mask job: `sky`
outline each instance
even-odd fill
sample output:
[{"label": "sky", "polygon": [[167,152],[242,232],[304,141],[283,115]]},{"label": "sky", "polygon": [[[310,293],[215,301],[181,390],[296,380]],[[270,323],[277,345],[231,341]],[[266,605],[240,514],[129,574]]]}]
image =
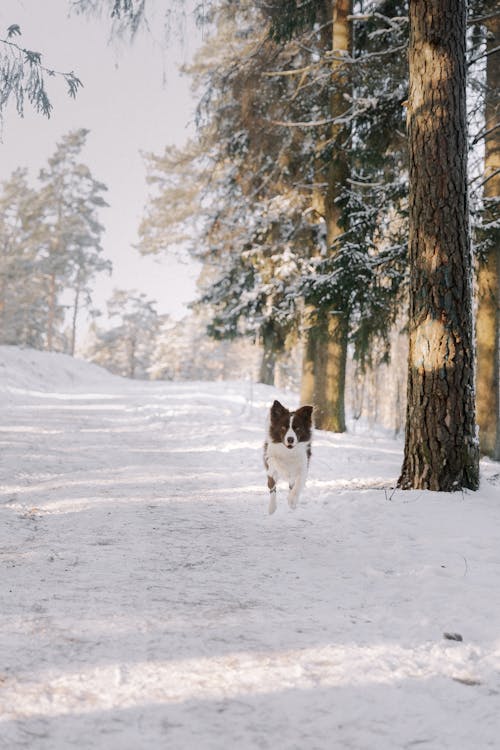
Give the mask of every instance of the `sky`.
[{"label": "sky", "polygon": [[[7,27],[15,23],[21,27],[22,36],[15,39],[22,46],[42,53],[42,61],[47,67],[62,71],[73,71],[83,84],[75,100],[67,96],[65,83],[57,78],[48,80],[49,96],[54,108],[50,119],[35,113],[27,105],[24,118],[20,118],[12,106],[4,118],[0,148],[0,180],[7,179],[15,168],[26,166],[33,181],[63,135],[73,129],[86,128],[91,130],[81,160],[90,167],[94,177],[108,185],[106,199],[110,206],[100,214],[106,229],[103,239],[105,257],[112,261],[114,270],[111,279],[102,274],[95,282],[94,305],[103,310],[114,288],[137,289],[158,302],[157,311],[180,318],[186,311],[185,303],[194,297],[197,267],[170,256],[159,258],[143,257],[133,248],[147,199],[146,170],[141,152],[162,153],[167,144],[181,145],[193,131],[195,103],[190,93],[188,78],[178,74],[178,65],[187,62],[200,41],[200,33],[190,28],[182,44],[174,33],[166,45],[163,39],[163,13],[159,13],[151,35],[137,38],[133,44],[123,41],[110,41],[111,26],[107,16],[89,19],[69,13],[70,0],[2,0],[0,6],[0,32],[3,37]],[[170,4],[160,0],[157,7]]]}]

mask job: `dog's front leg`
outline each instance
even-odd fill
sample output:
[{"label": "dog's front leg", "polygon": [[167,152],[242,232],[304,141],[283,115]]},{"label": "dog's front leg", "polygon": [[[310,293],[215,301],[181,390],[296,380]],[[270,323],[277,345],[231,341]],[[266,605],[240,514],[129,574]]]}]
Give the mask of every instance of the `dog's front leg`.
[{"label": "dog's front leg", "polygon": [[300,495],[305,485],[306,477],[306,468],[304,465],[298,472],[294,480],[289,483],[290,490],[288,496],[288,504],[291,509],[296,509]]},{"label": "dog's front leg", "polygon": [[277,506],[276,495],[276,477],[268,475],[267,480],[270,493],[269,514],[273,514],[276,510]]}]

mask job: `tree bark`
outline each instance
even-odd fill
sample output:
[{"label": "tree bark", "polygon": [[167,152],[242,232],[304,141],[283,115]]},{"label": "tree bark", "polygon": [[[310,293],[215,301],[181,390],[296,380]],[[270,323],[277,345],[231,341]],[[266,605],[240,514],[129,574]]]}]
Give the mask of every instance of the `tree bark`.
[{"label": "tree bark", "polygon": [[275,385],[275,372],[277,345],[276,335],[271,326],[266,326],[262,333],[262,338],[263,352],[261,361],[259,377],[259,382],[268,385]]},{"label": "tree bark", "polygon": [[408,112],[410,165],[409,233],[410,287],[408,394],[404,461],[399,482],[401,488],[452,491],[462,488],[477,489],[479,482],[479,456],[475,422],[474,343],[472,293],[472,267],[470,246],[467,183],[466,92],[466,0],[409,0],[410,28],[409,62],[410,88]]},{"label": "tree bark", "polygon": [[[477,410],[481,453],[500,461],[500,385],[499,381],[500,363],[500,229],[489,230],[490,245],[484,262],[480,263],[478,273],[477,349]],[[487,213],[489,201],[493,202],[492,214],[498,211],[496,201],[500,195],[500,110],[499,102],[500,82],[500,54],[492,51],[500,44],[500,15],[496,15],[486,22],[488,31],[487,50],[488,54],[486,68],[485,137],[484,196]]]},{"label": "tree bark", "polygon": [[327,321],[322,322],[316,334],[316,344],[317,354],[316,358],[317,372],[315,380],[315,396],[314,400],[315,410],[315,424],[317,428],[337,432],[344,432],[346,428],[345,419],[345,377],[347,354],[347,328],[345,316],[332,314]]},{"label": "tree bark", "polygon": [[[310,329],[304,353],[311,359],[303,364],[303,371],[308,377],[307,391],[314,389],[315,423],[318,428],[339,432],[345,432],[345,371],[347,359],[347,350],[349,314],[340,300],[334,300],[334,311],[318,310],[317,330]],[[352,12],[352,0],[326,0],[324,13],[326,20],[332,19],[332,35],[325,45],[333,53],[331,67],[333,85],[329,105],[331,118],[342,117],[347,106],[345,95],[351,88],[349,67],[345,62],[345,57],[352,55],[352,22],[348,19]],[[329,137],[335,144],[334,155],[329,164],[327,178],[327,189],[322,201],[322,212],[326,223],[328,253],[336,253],[338,239],[345,231],[339,198],[349,175],[348,144],[350,137],[349,127],[342,123],[337,123],[332,126]],[[306,384],[303,389],[306,396]]]},{"label": "tree bark", "polygon": [[4,344],[6,340],[5,333],[5,310],[6,288],[6,283],[5,278],[3,275],[0,285],[0,339]]},{"label": "tree bark", "polygon": [[310,310],[306,310],[304,314],[304,320],[306,324],[306,329],[303,335],[304,340],[302,358],[301,388],[300,397],[301,404],[314,404],[315,396],[315,379],[317,352],[316,341],[316,325]]}]

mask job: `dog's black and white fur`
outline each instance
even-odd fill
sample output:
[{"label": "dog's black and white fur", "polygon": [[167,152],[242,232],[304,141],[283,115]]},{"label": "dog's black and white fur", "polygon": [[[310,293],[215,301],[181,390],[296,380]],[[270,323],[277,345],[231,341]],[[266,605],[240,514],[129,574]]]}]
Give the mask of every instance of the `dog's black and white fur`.
[{"label": "dog's black and white fur", "polygon": [[288,504],[292,509],[296,508],[300,494],[305,485],[311,453],[312,425],[312,406],[303,406],[295,411],[290,411],[276,399],[270,409],[267,438],[264,444],[264,461],[267,472],[268,487],[270,492],[269,513],[274,513],[277,507],[276,498],[276,483],[280,477],[288,480],[289,486]]}]

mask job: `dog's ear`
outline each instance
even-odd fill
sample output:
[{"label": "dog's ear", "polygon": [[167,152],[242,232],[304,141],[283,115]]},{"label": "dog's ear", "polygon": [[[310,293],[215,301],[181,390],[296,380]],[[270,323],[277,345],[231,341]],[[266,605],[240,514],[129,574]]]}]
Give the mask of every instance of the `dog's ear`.
[{"label": "dog's ear", "polygon": [[277,400],[275,400],[271,408],[271,414],[272,414],[278,417],[282,416],[287,413],[288,413],[288,410]]},{"label": "dog's ear", "polygon": [[300,417],[298,419],[303,419],[306,423],[310,424],[312,421],[313,406],[309,405],[301,406],[296,412],[296,416]]}]

